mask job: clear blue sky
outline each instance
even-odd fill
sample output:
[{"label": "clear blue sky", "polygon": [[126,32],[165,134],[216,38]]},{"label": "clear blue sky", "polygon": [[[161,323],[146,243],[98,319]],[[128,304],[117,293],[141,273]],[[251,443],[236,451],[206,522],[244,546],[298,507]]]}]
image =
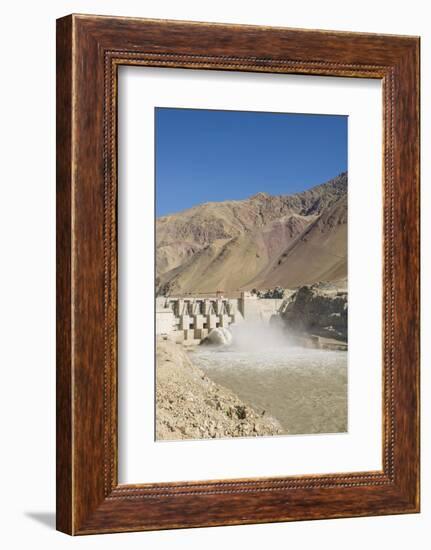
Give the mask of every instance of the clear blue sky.
[{"label": "clear blue sky", "polygon": [[156,108],[155,116],[156,154],[156,213],[158,217],[185,209],[204,202],[246,198],[259,192],[265,192],[273,195],[292,194],[324,182],[347,170],[347,116],[250,112],[163,108]]}]

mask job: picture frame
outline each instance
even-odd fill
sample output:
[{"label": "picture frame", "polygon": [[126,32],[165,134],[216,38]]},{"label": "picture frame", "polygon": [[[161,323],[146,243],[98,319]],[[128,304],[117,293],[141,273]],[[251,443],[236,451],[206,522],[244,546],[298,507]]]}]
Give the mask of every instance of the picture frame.
[{"label": "picture frame", "polygon": [[[419,512],[419,37],[401,36],[81,15],[68,15],[57,22],[57,529],[71,535],[377,515]],[[264,478],[152,483],[128,485],[118,483],[118,367],[117,344],[118,317],[117,198],[117,73],[120,65],[231,71],[381,79],[383,87],[383,331],[383,413],[382,470]]]}]

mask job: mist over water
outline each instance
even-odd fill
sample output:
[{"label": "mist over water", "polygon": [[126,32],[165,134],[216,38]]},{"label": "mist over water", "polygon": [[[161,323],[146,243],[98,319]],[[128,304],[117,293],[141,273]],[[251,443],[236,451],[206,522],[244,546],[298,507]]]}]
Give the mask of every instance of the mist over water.
[{"label": "mist over water", "polygon": [[230,344],[229,349],[233,351],[249,351],[261,352],[264,350],[272,350],[282,348],[291,348],[294,344],[294,339],[287,331],[282,323],[275,320],[270,323],[260,322],[244,322],[233,326],[229,329],[232,335],[232,340]]},{"label": "mist over water", "polygon": [[286,434],[334,433],[347,431],[347,352],[304,348],[294,344],[295,340],[286,331],[282,325],[274,323],[253,323],[245,322],[230,328],[232,340],[229,344],[216,347],[199,346],[191,355],[193,362],[204,370],[211,379],[236,393],[241,399],[260,411],[264,410],[279,421]]}]

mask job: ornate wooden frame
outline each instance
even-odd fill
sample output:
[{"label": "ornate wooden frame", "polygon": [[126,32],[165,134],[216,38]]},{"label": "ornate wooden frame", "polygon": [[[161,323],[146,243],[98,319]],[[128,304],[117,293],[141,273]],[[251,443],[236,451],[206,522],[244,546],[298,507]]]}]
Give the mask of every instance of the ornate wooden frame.
[{"label": "ornate wooden frame", "polygon": [[[419,38],[414,37],[123,18],[73,15],[57,20],[57,529],[70,534],[79,534],[312,519],[419,512]],[[117,478],[117,381],[116,196],[116,113],[117,67],[125,64],[202,69],[378,78],[383,81],[384,123],[384,296],[383,471],[337,474],[199,482],[119,485]]]}]

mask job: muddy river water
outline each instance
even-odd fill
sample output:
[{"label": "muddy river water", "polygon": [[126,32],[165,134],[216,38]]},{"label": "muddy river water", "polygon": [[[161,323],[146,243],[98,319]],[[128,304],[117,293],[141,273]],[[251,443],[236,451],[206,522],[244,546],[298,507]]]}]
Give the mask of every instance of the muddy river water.
[{"label": "muddy river water", "polygon": [[286,433],[291,434],[334,433],[347,431],[347,351],[331,351],[285,346],[261,351],[257,349],[241,350],[227,347],[215,348],[200,347],[191,353],[192,362],[203,369],[209,378],[232,391],[245,402],[260,411],[264,410],[279,421]]}]

